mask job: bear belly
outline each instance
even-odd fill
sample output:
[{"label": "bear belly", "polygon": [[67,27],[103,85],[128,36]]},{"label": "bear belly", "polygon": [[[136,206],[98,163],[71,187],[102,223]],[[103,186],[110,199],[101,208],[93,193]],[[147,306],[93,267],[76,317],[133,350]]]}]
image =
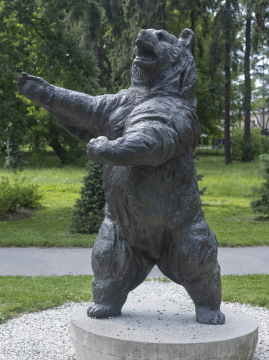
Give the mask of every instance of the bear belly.
[{"label": "bear belly", "polygon": [[111,215],[111,219],[117,223],[120,235],[131,245],[147,252],[151,257],[158,258],[164,247],[171,230],[181,229],[189,224],[193,217],[200,208],[200,199],[193,162],[187,166],[181,167],[177,159],[169,161],[158,168],[146,167],[104,166],[105,192],[109,211]]}]

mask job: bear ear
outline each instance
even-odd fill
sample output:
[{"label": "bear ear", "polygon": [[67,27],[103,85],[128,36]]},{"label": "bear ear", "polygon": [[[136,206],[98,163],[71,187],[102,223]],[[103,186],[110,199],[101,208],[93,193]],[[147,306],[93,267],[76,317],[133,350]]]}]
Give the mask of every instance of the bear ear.
[{"label": "bear ear", "polygon": [[186,47],[190,50],[191,47],[193,43],[194,39],[194,32],[190,29],[184,29],[181,33],[179,38],[179,42],[180,42]]}]

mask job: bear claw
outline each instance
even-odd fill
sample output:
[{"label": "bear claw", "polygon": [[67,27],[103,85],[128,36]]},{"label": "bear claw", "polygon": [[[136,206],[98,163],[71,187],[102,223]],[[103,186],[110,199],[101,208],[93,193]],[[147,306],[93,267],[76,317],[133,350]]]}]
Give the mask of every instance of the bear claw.
[{"label": "bear claw", "polygon": [[87,310],[87,314],[89,317],[104,318],[115,317],[120,315],[121,313],[122,312],[111,305],[95,304],[92,305],[90,305]]},{"label": "bear claw", "polygon": [[196,321],[199,323],[203,324],[220,325],[224,324],[225,320],[225,315],[219,310],[212,310],[208,308],[204,307],[196,307]]}]

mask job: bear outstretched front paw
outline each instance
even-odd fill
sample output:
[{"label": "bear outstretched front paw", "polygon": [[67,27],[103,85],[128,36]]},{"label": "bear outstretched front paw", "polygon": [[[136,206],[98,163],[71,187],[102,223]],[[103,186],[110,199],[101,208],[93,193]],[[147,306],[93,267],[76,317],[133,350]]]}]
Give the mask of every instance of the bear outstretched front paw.
[{"label": "bear outstretched front paw", "polygon": [[93,304],[92,306],[91,304],[87,310],[87,314],[89,317],[104,318],[115,317],[120,315],[121,313],[122,312],[111,305]]},{"label": "bear outstretched front paw", "polygon": [[212,310],[208,308],[204,307],[196,307],[196,321],[199,323],[203,324],[220,325],[224,324],[225,320],[225,315],[219,310]]},{"label": "bear outstretched front paw", "polygon": [[42,78],[27,74],[27,73],[23,72],[18,81],[17,86],[19,90],[26,98],[39,104],[39,105],[43,105],[47,103],[50,99],[52,94],[52,87],[49,83],[42,79]]}]

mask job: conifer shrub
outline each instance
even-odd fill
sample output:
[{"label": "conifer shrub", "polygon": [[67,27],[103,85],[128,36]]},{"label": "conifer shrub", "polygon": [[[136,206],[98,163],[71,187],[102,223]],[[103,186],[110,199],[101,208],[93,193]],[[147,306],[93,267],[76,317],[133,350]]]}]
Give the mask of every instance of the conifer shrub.
[{"label": "conifer shrub", "polygon": [[84,178],[82,182],[83,184],[80,193],[81,195],[79,199],[77,199],[72,212],[71,225],[70,227],[72,232],[84,233],[94,233],[98,231],[102,222],[104,218],[104,213],[105,199],[103,187],[103,169],[101,164],[97,164],[89,161],[86,166],[88,173]]},{"label": "conifer shrub", "polygon": [[25,176],[13,175],[15,176],[0,176],[0,219],[4,215],[9,212],[17,212],[18,207],[29,208],[36,208],[40,207],[40,201],[44,195],[40,191],[38,185],[34,185],[30,183]]},{"label": "conifer shrub", "polygon": [[253,211],[256,212],[261,213],[264,215],[268,215],[269,217],[269,151],[267,154],[263,154],[259,156],[261,162],[259,172],[262,176],[265,181],[262,183],[260,188],[253,188],[253,190],[254,194],[259,196],[259,199],[251,202],[250,205]]}]

